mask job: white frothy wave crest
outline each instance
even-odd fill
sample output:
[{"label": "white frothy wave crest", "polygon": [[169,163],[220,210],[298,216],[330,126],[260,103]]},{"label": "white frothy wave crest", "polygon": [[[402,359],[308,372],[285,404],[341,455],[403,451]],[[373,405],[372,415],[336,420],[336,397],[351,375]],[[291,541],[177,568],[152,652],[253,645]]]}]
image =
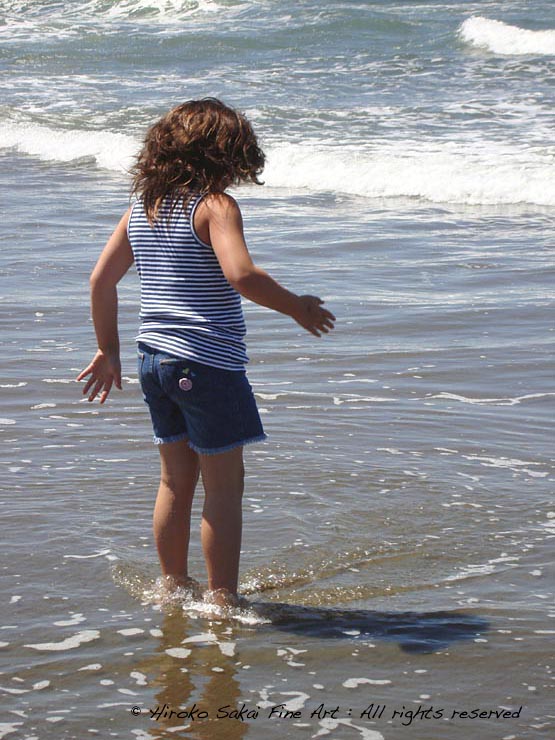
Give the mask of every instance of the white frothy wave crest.
[{"label": "white frothy wave crest", "polygon": [[180,20],[197,13],[214,13],[225,8],[215,0],[112,0],[112,2],[104,0],[88,0],[67,4],[56,3],[52,5],[34,0],[9,0],[3,9],[9,18],[16,18],[24,15],[33,17],[39,16],[50,21],[73,18],[84,19],[91,18],[146,19]]},{"label": "white frothy wave crest", "polygon": [[510,55],[536,54],[543,55],[555,55],[555,30],[530,30],[507,24],[501,21],[493,20],[478,16],[472,16],[464,21],[459,29],[459,34],[463,41],[474,46],[486,48],[495,54]]},{"label": "white frothy wave crest", "polygon": [[81,159],[93,159],[99,167],[117,171],[127,171],[131,164],[139,146],[138,142],[131,136],[107,131],[54,129],[46,126],[28,123],[7,122],[3,124],[0,130],[0,149],[14,149],[19,152],[47,161],[69,162]]},{"label": "white frothy wave crest", "polygon": [[[108,17],[117,18],[125,18],[143,14],[149,18],[158,18],[166,20],[177,20],[197,12],[203,12],[214,13],[223,8],[213,0],[120,0],[113,3],[105,12]],[[98,0],[91,0],[87,5],[93,10],[99,6]]]},{"label": "white frothy wave crest", "polygon": [[[268,161],[263,177],[267,186],[314,192],[334,192],[371,198],[412,198],[439,203],[490,205],[525,203],[539,205],[555,205],[555,149],[505,144],[493,141],[462,139],[458,141],[423,141],[407,140],[384,142],[372,149],[357,149],[344,145],[324,145],[317,140],[300,143],[277,143],[267,149]],[[0,128],[0,150],[10,149],[48,161],[68,162],[91,159],[99,167],[122,173],[128,171],[140,146],[139,139],[126,134],[107,131],[57,129],[36,124],[9,121]]]},{"label": "white frothy wave crest", "polygon": [[528,203],[540,205],[555,205],[554,153],[543,149],[522,148],[495,142],[462,140],[439,142],[409,141],[389,142],[374,151],[358,151],[335,147],[324,147],[311,143],[278,145],[268,151],[268,165],[264,173],[264,180],[268,186],[308,189],[312,191],[329,191],[374,198],[417,198],[438,203],[454,203],[475,205]]},{"label": "white frothy wave crest", "polygon": [[175,31],[176,27],[188,27],[193,23],[202,25],[212,23],[217,14],[229,16],[241,11],[242,3],[238,0],[236,6],[221,5],[215,0],[111,0],[91,0],[80,2],[50,4],[33,0],[11,0],[6,7],[0,9],[5,13],[0,19],[0,38],[4,44],[23,40],[41,45],[47,39],[75,38],[92,31],[101,29],[104,36],[121,33],[121,24],[131,23],[137,28],[141,26],[148,27],[150,31],[165,33],[169,30]]}]

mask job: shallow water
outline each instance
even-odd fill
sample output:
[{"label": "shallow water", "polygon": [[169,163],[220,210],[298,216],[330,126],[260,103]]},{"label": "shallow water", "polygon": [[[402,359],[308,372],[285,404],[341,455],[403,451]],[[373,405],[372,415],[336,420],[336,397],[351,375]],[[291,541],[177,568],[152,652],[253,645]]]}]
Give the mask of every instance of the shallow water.
[{"label": "shallow water", "polygon": [[[2,224],[0,318],[2,330],[2,505],[4,513],[3,612],[0,652],[5,709],[0,720],[0,737],[272,738],[291,737],[524,740],[553,737],[553,472],[553,220],[551,120],[553,56],[544,48],[522,55],[523,34],[505,54],[461,40],[458,30],[467,17],[482,15],[526,30],[555,28],[552,6],[541,3],[534,18],[526,3],[363,3],[280,5],[281,30],[268,31],[270,3],[116,3],[4,3],[2,70],[9,88],[3,107],[1,186],[7,215]],[[119,169],[149,121],[180,97],[216,93],[249,111],[271,154],[265,186],[238,191],[254,258],[292,290],[321,295],[338,319],[333,334],[317,340],[283,317],[247,303],[249,373],[269,439],[248,449],[241,587],[251,606],[235,615],[205,617],[191,600],[157,609],[145,596],[159,574],[149,525],[159,469],[147,412],[137,384],[134,341],[138,320],[138,281],[132,269],[119,286],[124,388],[101,407],[82,400],[74,377],[94,352],[86,283],[99,251],[127,204],[128,178]],[[199,490],[191,547],[191,571],[204,578],[198,528],[202,498]],[[452,712],[507,710],[513,717],[452,717]],[[243,704],[254,715],[242,720],[217,715]],[[209,718],[167,716],[195,706]],[[511,31],[503,27],[491,43],[511,43]],[[277,704],[300,716],[268,715]]]}]

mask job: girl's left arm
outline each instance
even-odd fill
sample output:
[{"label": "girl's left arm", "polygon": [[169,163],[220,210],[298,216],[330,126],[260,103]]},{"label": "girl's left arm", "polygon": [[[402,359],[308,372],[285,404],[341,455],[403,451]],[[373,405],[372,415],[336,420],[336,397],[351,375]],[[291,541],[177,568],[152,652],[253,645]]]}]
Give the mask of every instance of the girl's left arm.
[{"label": "girl's left arm", "polygon": [[100,393],[100,403],[104,403],[114,383],[121,390],[121,366],[119,352],[119,339],[117,321],[118,305],[117,284],[133,264],[133,255],[127,234],[127,226],[130,213],[130,208],[123,216],[103,250],[90,277],[91,311],[98,344],[98,351],[87,367],[76,378],[77,382],[90,375],[83,389],[83,396],[90,392],[88,400],[92,401]]}]

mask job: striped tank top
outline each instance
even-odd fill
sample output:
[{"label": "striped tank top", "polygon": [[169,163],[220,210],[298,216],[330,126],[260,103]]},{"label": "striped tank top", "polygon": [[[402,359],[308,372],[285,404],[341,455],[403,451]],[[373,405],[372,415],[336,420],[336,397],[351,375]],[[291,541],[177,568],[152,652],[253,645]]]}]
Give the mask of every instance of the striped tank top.
[{"label": "striped tank top", "polygon": [[194,230],[193,223],[194,211],[203,196],[195,195],[184,208],[182,203],[175,206],[170,218],[169,198],[161,206],[157,220],[152,228],[149,224],[141,202],[137,201],[132,207],[127,231],[141,285],[140,328],[136,340],[164,352],[226,370],[243,370],[248,360],[244,338],[246,331],[240,295],[230,284],[225,277],[212,247],[201,241]]}]

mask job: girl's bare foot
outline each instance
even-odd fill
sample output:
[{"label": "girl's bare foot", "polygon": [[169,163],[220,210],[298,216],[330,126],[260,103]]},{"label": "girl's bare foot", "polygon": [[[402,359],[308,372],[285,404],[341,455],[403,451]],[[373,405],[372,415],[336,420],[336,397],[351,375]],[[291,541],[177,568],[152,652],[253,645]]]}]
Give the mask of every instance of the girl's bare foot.
[{"label": "girl's bare foot", "polygon": [[192,577],[179,575],[168,575],[161,575],[157,580],[156,585],[157,590],[159,591],[163,598],[179,597],[185,595],[185,592],[191,595],[193,599],[201,600],[203,595],[200,583]]},{"label": "girl's bare foot", "polygon": [[245,603],[244,599],[224,588],[220,588],[213,590],[206,590],[204,593],[204,599],[205,603],[225,608],[235,608],[239,607]]}]

